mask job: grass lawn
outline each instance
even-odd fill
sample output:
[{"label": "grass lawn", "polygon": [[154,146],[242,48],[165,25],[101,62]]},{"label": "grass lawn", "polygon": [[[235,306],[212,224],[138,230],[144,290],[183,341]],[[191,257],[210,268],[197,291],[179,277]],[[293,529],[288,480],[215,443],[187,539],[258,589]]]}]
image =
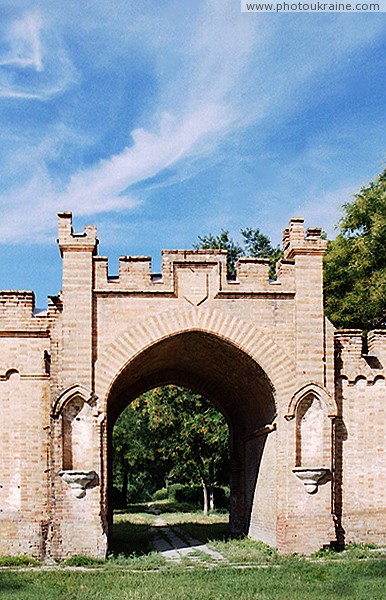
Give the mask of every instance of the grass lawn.
[{"label": "grass lawn", "polygon": [[[386,598],[386,561],[385,554],[365,546],[352,547],[341,553],[319,552],[310,560],[300,556],[279,557],[274,550],[261,543],[246,539],[230,539],[227,528],[227,515],[215,514],[205,518],[198,512],[162,512],[161,518],[184,539],[184,535],[196,537],[224,556],[225,560],[217,565],[186,560],[174,565],[152,550],[151,528],[158,517],[145,512],[145,506],[136,506],[136,512],[118,513],[115,518],[114,538],[110,558],[105,561],[93,561],[85,557],[77,557],[55,567],[27,567],[28,559],[8,559],[8,563],[16,566],[0,569],[0,599],[78,600],[89,599],[188,600],[253,599],[308,600],[348,598],[348,599],[379,600]],[[7,565],[7,559],[2,557],[0,564]]]},{"label": "grass lawn", "polygon": [[229,567],[220,567],[209,570],[197,568],[188,571],[176,566],[151,572],[133,572],[129,570],[106,567],[101,570],[83,572],[58,569],[54,571],[0,572],[0,598],[5,599],[59,599],[63,600],[80,599],[147,599],[182,600],[247,599],[326,599],[344,598],[370,600],[384,600],[386,593],[384,561],[374,559],[356,560],[350,562],[332,561],[320,563],[310,563],[303,560],[289,561],[285,564],[263,568],[236,569]]}]

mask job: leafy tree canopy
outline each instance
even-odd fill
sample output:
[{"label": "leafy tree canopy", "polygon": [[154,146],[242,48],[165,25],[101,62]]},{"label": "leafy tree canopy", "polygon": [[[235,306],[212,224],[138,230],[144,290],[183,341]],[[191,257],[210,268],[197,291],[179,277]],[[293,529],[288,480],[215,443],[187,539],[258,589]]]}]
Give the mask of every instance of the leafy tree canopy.
[{"label": "leafy tree canopy", "polygon": [[123,495],[131,491],[138,494],[145,489],[152,491],[174,481],[179,483],[198,484],[202,486],[204,497],[204,508],[208,508],[209,494],[214,485],[228,484],[228,427],[222,414],[204,397],[188,389],[170,385],[152,390],[144,394],[136,400],[121,414],[114,428],[113,436],[114,458],[114,478],[116,486],[123,489]]},{"label": "leafy tree canopy", "polygon": [[228,276],[231,278],[235,276],[237,260],[243,256],[266,258],[270,260],[270,275],[274,277],[276,263],[281,258],[282,254],[279,246],[273,247],[268,237],[260,232],[259,228],[246,228],[240,230],[243,240],[241,245],[233,240],[230,236],[229,231],[222,229],[219,235],[214,235],[211,234],[198,237],[199,242],[192,246],[196,249],[217,249],[227,251]]},{"label": "leafy tree canopy", "polygon": [[358,328],[368,331],[386,324],[386,168],[376,180],[360,190],[352,202],[344,205],[344,214],[338,226],[340,231],[335,240],[330,241],[325,258],[325,307],[326,313],[336,327],[345,328]]}]

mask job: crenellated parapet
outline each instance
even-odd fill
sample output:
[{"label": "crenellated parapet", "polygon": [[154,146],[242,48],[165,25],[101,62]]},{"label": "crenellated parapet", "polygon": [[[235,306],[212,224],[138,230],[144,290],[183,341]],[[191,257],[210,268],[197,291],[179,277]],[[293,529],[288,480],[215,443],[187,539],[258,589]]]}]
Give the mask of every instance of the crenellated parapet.
[{"label": "crenellated parapet", "polygon": [[304,219],[302,218],[294,217],[290,219],[289,227],[284,230],[283,235],[283,241],[284,259],[290,259],[300,254],[316,254],[323,255],[327,247],[327,241],[322,238],[322,229],[318,227],[308,228],[304,233]]},{"label": "crenellated parapet", "polygon": [[108,259],[104,257],[94,257],[95,287],[95,292],[124,292],[141,294],[148,293],[173,295],[178,294],[178,287],[181,282],[182,272],[186,274],[187,269],[197,278],[206,279],[209,274],[215,280],[215,288],[222,289],[226,283],[226,252],[218,250],[198,250],[194,251],[178,250],[162,250],[162,272],[154,275],[151,270],[151,258],[147,256],[123,256],[119,258],[118,276],[110,276],[108,272]]},{"label": "crenellated parapet", "polygon": [[29,320],[33,315],[35,307],[35,297],[33,291],[0,290],[0,317],[4,319]]},{"label": "crenellated parapet", "polygon": [[368,333],[367,338],[367,343],[368,351],[364,353],[364,340],[362,330],[348,329],[346,330],[339,330],[335,332],[336,373],[338,378],[346,380],[349,385],[355,385],[359,380],[367,381],[367,385],[372,385],[377,379],[386,379],[386,330],[375,330]]},{"label": "crenellated parapet", "polygon": [[[108,257],[93,255],[94,273],[94,291],[103,293],[162,294],[178,296],[182,279],[198,280],[211,282],[212,297],[249,296],[279,297],[283,295],[293,297],[296,291],[304,289],[307,298],[311,290],[313,296],[318,295],[320,302],[322,297],[321,280],[321,262],[327,243],[321,236],[321,228],[309,228],[304,232],[303,219],[293,218],[284,233],[284,256],[277,264],[275,280],[270,280],[270,268],[268,259],[252,257],[242,257],[237,261],[235,278],[230,281],[227,277],[227,253],[222,250],[209,249],[189,250],[162,250],[162,272],[158,274],[152,273],[150,256],[123,256],[119,258],[118,275],[109,275]],[[64,240],[71,246],[74,235],[70,226],[68,213],[63,213],[66,217]],[[90,240],[97,240],[94,230],[90,235]],[[60,247],[64,244],[59,236]],[[187,269],[192,273],[186,276]],[[84,234],[83,240],[88,236]]]},{"label": "crenellated parapet", "polygon": [[24,331],[26,335],[35,332],[38,334],[39,332],[46,333],[48,325],[47,311],[38,311],[35,307],[35,295],[32,291],[0,290],[0,337],[3,332],[8,332],[12,331],[20,333]]},{"label": "crenellated parapet", "polygon": [[270,278],[270,267],[268,259],[252,257],[242,257],[237,262],[235,279],[229,280],[227,276],[227,252],[220,250],[162,250],[162,273],[152,273],[150,256],[123,256],[119,258],[118,275],[114,276],[109,275],[108,257],[94,256],[94,291],[106,293],[111,292],[142,294],[147,293],[174,295],[178,295],[179,284],[182,278],[186,279],[187,269],[194,275],[188,277],[198,280],[210,279],[212,284],[213,296],[256,294],[279,294],[283,292],[294,294],[295,274],[294,270],[295,264],[292,259],[283,259],[278,263],[277,277],[273,282]]},{"label": "crenellated parapet", "polygon": [[96,226],[85,226],[83,233],[74,233],[72,225],[72,212],[60,212],[58,215],[58,243],[62,257],[64,251],[86,251],[88,250],[94,253],[96,250],[98,243]]}]

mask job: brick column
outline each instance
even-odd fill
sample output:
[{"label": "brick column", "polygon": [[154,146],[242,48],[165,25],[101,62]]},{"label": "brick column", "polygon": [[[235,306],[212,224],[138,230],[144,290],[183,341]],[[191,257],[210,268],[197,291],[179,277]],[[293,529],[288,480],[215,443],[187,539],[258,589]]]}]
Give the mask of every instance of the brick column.
[{"label": "brick column", "polygon": [[300,218],[292,218],[289,227],[284,233],[284,258],[295,260],[295,325],[297,380],[298,388],[302,384],[311,381],[316,382],[323,386],[326,384],[323,297],[323,256],[327,246],[327,242],[321,238],[321,228],[308,228],[305,235],[303,225],[304,220]]},{"label": "brick column", "polygon": [[63,212],[58,214],[59,220],[59,234],[58,241],[63,261],[62,272],[63,330],[62,345],[63,349],[62,364],[62,384],[64,388],[75,383],[80,383],[88,389],[92,388],[92,306],[93,272],[92,258],[96,251],[98,241],[96,237],[96,228],[92,226],[86,227],[82,234],[74,234],[72,227],[72,214],[68,212]]}]

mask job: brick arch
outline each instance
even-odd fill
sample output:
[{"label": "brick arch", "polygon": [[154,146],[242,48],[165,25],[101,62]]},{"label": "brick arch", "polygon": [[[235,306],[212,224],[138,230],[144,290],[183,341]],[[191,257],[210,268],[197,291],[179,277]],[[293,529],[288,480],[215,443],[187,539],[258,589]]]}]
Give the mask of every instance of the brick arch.
[{"label": "brick arch", "polygon": [[106,406],[108,396],[113,383],[129,362],[141,353],[155,344],[178,334],[195,331],[211,334],[233,345],[257,363],[264,372],[274,388],[274,395],[279,408],[291,394],[292,384],[290,375],[296,369],[293,360],[268,336],[258,327],[252,323],[226,314],[218,310],[186,309],[166,311],[145,319],[130,327],[116,338],[105,350],[98,361],[96,371],[96,383],[95,390],[102,403]]},{"label": "brick arch", "polygon": [[51,415],[52,419],[58,419],[61,415],[66,405],[72,400],[77,397],[81,397],[83,401],[87,403],[91,406],[95,403],[96,399],[95,395],[89,390],[83,386],[77,383],[63,390],[56,400],[52,408]]},{"label": "brick arch", "polygon": [[15,368],[11,368],[6,371],[4,378],[5,380],[9,380],[13,377],[16,377],[20,378],[20,372],[19,370]]},{"label": "brick arch", "polygon": [[291,420],[295,417],[296,411],[301,402],[309,395],[313,395],[320,399],[324,404],[328,412],[328,416],[333,417],[337,416],[337,407],[333,399],[326,389],[325,389],[317,383],[313,382],[304,386],[298,390],[296,392],[292,397],[288,406],[287,414],[285,416],[285,420]]}]

